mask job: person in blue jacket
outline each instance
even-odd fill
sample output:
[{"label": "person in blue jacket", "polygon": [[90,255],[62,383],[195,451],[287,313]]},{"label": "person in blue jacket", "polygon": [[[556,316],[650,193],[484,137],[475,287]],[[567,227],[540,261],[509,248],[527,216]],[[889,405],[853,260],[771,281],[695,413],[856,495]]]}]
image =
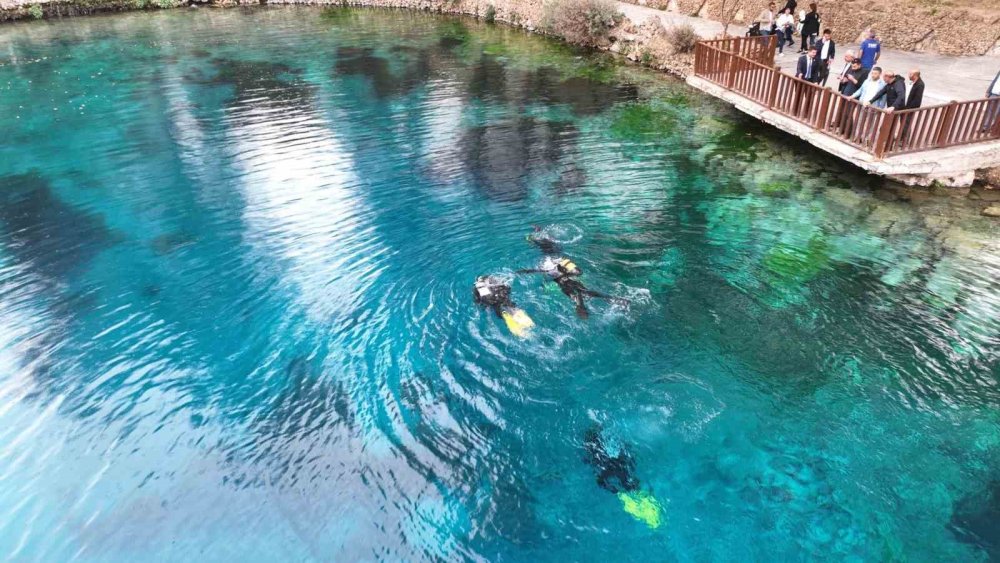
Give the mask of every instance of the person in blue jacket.
[{"label": "person in blue jacket", "polygon": [[881,54],[881,42],[877,39],[875,30],[869,30],[868,34],[868,38],[862,41],[860,47],[860,59],[863,68],[871,70],[878,62]]}]

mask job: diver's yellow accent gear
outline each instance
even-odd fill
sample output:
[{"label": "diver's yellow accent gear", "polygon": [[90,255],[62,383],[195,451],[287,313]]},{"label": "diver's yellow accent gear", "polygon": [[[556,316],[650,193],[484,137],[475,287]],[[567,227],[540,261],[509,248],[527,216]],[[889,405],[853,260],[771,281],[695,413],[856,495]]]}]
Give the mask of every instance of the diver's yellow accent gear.
[{"label": "diver's yellow accent gear", "polygon": [[518,309],[510,311],[503,311],[501,315],[511,333],[519,337],[526,337],[528,333],[535,325],[532,319],[522,310]]},{"label": "diver's yellow accent gear", "polygon": [[626,512],[644,523],[652,529],[658,528],[662,522],[662,507],[658,500],[650,493],[642,490],[628,492],[619,492],[617,495],[623,504],[623,508]]}]

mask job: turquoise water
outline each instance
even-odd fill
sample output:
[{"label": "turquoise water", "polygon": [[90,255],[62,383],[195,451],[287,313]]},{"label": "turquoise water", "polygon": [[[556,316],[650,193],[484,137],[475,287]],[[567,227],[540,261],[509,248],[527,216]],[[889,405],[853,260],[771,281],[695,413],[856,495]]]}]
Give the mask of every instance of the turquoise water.
[{"label": "turquoise water", "polygon": [[[987,560],[1000,554],[1000,228],[971,200],[892,190],[673,81],[508,29],[416,13],[287,9],[177,11],[7,25],[0,29],[0,413],[0,557],[17,561],[584,560]],[[538,278],[511,275],[543,258],[524,238],[536,224],[559,237],[592,288],[630,299],[629,307],[592,301],[590,319],[577,319],[571,302]],[[661,505],[661,525],[653,528],[627,514],[617,496],[599,487],[583,442],[597,428],[609,455],[628,451],[638,481]],[[519,340],[471,300],[472,281],[490,272],[512,279],[514,299],[538,324],[531,338]]]}]

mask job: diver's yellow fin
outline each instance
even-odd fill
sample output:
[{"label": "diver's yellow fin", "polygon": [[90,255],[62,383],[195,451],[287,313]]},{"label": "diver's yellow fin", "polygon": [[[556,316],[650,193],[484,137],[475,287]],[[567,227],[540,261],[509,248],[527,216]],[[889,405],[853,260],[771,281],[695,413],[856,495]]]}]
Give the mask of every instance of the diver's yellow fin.
[{"label": "diver's yellow fin", "polygon": [[531,328],[535,326],[533,320],[522,310],[516,309],[512,311],[503,311],[501,315],[511,333],[519,337],[523,338],[527,336]]},{"label": "diver's yellow fin", "polygon": [[658,528],[662,523],[662,507],[658,500],[649,493],[641,490],[629,492],[619,492],[617,496],[621,501],[626,512],[644,523],[652,529]]}]

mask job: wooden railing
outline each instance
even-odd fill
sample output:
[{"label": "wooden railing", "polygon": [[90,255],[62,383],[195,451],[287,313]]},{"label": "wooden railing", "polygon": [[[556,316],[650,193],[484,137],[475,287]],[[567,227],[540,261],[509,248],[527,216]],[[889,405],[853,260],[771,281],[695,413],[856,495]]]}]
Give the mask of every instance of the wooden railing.
[{"label": "wooden railing", "polygon": [[729,53],[733,53],[771,67],[774,63],[775,54],[778,38],[777,34],[768,36],[748,37],[729,37],[720,39],[706,40],[699,42]]},{"label": "wooden railing", "polygon": [[886,156],[985,141],[1000,140],[1000,98],[985,99],[898,111],[886,110],[864,105],[861,101],[844,96],[835,91],[780,72],[773,64],[776,36],[765,37],[737,38],[698,42],[695,53],[695,75],[725,88],[770,109],[881,158]]}]

